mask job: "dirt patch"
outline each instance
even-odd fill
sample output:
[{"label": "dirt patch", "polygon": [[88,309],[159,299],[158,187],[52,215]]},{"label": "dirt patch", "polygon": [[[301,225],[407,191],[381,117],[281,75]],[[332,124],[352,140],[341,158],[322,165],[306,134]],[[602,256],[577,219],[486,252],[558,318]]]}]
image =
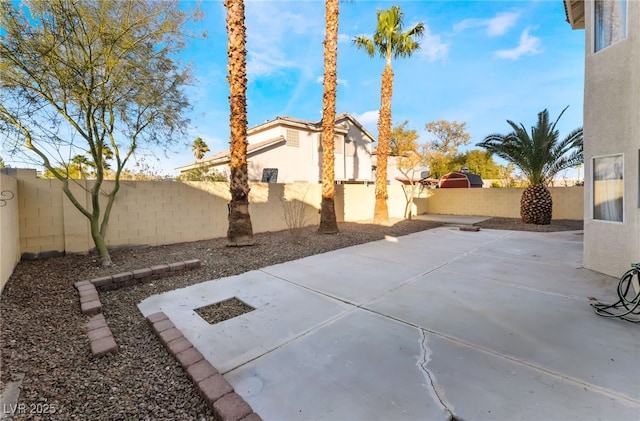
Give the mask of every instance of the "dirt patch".
[{"label": "dirt patch", "polygon": [[198,315],[210,324],[216,324],[247,313],[256,310],[253,308],[235,297],[230,299],[203,307],[198,308],[194,310]]},{"label": "dirt patch", "polygon": [[510,218],[495,217],[473,225],[485,229],[513,230],[521,231],[548,232],[583,230],[584,225],[582,220],[570,220],[564,219],[556,220],[552,220],[550,225],[545,225],[525,224],[518,218]]}]

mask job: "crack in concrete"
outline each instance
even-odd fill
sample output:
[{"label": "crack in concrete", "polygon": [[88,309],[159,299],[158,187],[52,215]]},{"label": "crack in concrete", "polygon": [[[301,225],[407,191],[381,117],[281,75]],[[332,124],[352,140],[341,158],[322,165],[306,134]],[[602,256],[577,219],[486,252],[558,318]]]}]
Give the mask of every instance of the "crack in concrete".
[{"label": "crack in concrete", "polygon": [[427,366],[431,359],[430,357],[433,352],[427,347],[428,337],[425,330],[420,328],[420,337],[421,353],[420,358],[417,364],[420,368],[425,378],[431,387],[431,394],[440,404],[447,416],[448,421],[462,421],[460,418],[456,417],[453,411],[453,405],[447,401],[443,388],[439,385],[435,379],[435,377],[429,370]]}]

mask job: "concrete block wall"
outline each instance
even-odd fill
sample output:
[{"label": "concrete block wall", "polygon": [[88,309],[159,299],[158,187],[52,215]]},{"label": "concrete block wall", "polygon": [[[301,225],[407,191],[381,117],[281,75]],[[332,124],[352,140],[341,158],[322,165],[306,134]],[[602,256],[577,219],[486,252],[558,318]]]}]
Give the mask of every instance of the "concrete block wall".
[{"label": "concrete block wall", "polygon": [[62,185],[58,180],[44,179],[37,179],[35,170],[19,170],[18,178],[20,249],[22,253],[38,254],[52,252],[65,252],[65,238]]},{"label": "concrete block wall", "polygon": [[558,219],[582,220],[584,216],[583,212],[584,204],[584,186],[573,186],[571,187],[556,187],[550,188],[553,201],[553,218]]},{"label": "concrete block wall", "polygon": [[[343,213],[344,221],[359,221],[372,219],[373,215],[375,200],[375,184],[364,185],[360,184],[346,184],[337,186],[336,193],[339,197],[343,206]],[[402,185],[397,185],[393,184],[387,186],[389,216],[393,218],[403,218],[407,201]],[[424,213],[421,208],[414,207],[414,214]],[[415,203],[422,202],[416,197]]]},{"label": "concrete block wall", "polygon": [[20,259],[19,206],[18,182],[16,178],[0,173],[0,293]]},{"label": "concrete block wall", "polygon": [[[193,241],[226,236],[228,226],[227,207],[230,197],[228,183],[152,181],[122,181],[112,210],[106,240],[109,246],[159,245]],[[94,248],[88,221],[71,203],[62,191],[60,181],[36,178],[34,170],[17,174],[19,253],[37,255],[52,252],[86,252]],[[287,229],[283,199],[290,205],[303,207],[306,225],[318,225],[322,186],[318,184],[279,184],[251,183],[250,212],[255,233]],[[437,189],[424,191],[415,201],[414,213],[519,217],[519,203],[522,189]],[[373,218],[374,196],[374,185],[341,184],[336,186],[336,214],[338,221],[364,221]],[[583,198],[582,187],[551,188],[554,201],[554,219],[582,219]],[[390,218],[403,218],[406,198],[401,185],[390,185],[388,189]],[[71,188],[80,202],[86,205],[91,199],[84,189],[92,188],[92,181],[80,181],[81,185],[73,184]],[[109,191],[113,185],[113,181],[106,181],[102,189]],[[101,206],[106,206],[106,197],[101,200]]]},{"label": "concrete block wall", "polygon": [[[427,191],[426,213],[431,214],[466,215],[520,218],[520,199],[524,188],[491,188],[489,189],[433,189]],[[584,188],[579,186],[572,187],[553,187],[549,188],[552,195],[553,205],[553,218],[579,220],[583,219]]]},{"label": "concrete block wall", "polygon": [[[61,190],[57,181],[56,185],[59,190],[59,194],[62,200],[62,214],[63,228],[64,246],[63,250],[70,253],[81,253],[85,252],[93,247],[93,242],[91,238],[89,220],[84,216],[78,210],[68,198]],[[76,180],[69,183],[69,188],[78,202],[82,204],[87,209],[90,202],[90,196],[86,189],[92,188],[92,184],[84,180]],[[57,196],[55,191],[51,191],[51,195]]]},{"label": "concrete block wall", "polygon": [[112,210],[106,239],[109,246],[137,245],[158,245],[194,241],[226,235],[227,201],[214,189],[199,188],[191,183],[187,184],[164,181],[142,182],[127,181],[122,183]]}]

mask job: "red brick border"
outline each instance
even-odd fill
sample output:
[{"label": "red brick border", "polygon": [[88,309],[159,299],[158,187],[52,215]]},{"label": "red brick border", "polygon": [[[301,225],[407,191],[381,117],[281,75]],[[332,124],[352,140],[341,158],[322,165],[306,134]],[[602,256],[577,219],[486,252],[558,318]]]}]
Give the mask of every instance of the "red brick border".
[{"label": "red brick border", "polygon": [[112,290],[147,282],[183,273],[188,270],[192,270],[202,267],[202,262],[198,258],[185,261],[177,262],[166,264],[156,265],[149,268],[143,268],[111,275],[101,277],[76,283],[76,288],[78,288],[78,284],[84,284],[87,282],[91,283],[98,291],[105,291]]},{"label": "red brick border", "polygon": [[[125,272],[77,282],[73,285],[78,290],[82,313],[91,317],[87,324],[87,332],[90,342],[91,353],[95,357],[100,357],[107,354],[116,353],[118,348],[112,333],[104,317],[98,291],[113,290],[182,273],[186,271],[202,267],[202,262],[197,258],[186,261],[160,265],[139,269],[129,272]],[[168,340],[175,339],[176,334],[183,335],[174,328],[175,332],[165,333]],[[165,322],[162,331],[175,327],[169,320],[170,327]],[[189,347],[184,347],[179,352]]]},{"label": "red brick border", "polygon": [[239,395],[235,393],[233,388],[223,377],[182,334],[163,312],[157,312],[145,318],[159,339],[182,366],[185,371],[194,384],[199,393],[216,416],[223,421],[261,421],[260,416],[254,412],[247,402]]},{"label": "red brick border", "polygon": [[102,313],[98,313],[90,318],[87,324],[87,334],[89,338],[91,351],[94,357],[101,357],[101,356],[113,353],[117,353],[118,348],[111,331]]}]

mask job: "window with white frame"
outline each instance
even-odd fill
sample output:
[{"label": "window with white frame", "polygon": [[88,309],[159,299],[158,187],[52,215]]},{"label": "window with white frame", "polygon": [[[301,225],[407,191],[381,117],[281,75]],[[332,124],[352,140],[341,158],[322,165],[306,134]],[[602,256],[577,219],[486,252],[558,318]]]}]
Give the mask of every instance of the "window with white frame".
[{"label": "window with white frame", "polygon": [[623,222],[624,175],[623,160],[623,154],[599,157],[593,158],[593,218],[599,220]]},{"label": "window with white frame", "polygon": [[595,0],[594,5],[594,50],[597,52],[627,37],[627,0]]},{"label": "window with white frame", "polygon": [[295,147],[299,147],[299,131],[297,130],[291,129],[287,129],[286,132],[286,145],[289,146]]}]

